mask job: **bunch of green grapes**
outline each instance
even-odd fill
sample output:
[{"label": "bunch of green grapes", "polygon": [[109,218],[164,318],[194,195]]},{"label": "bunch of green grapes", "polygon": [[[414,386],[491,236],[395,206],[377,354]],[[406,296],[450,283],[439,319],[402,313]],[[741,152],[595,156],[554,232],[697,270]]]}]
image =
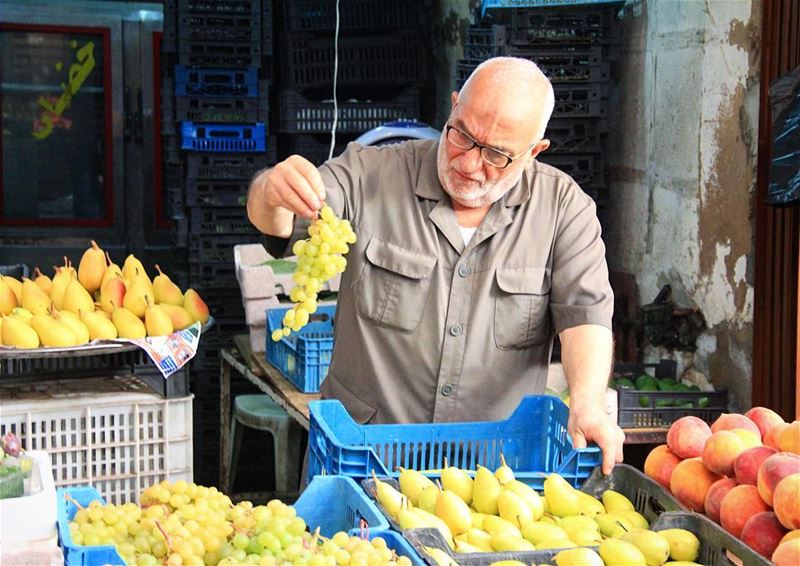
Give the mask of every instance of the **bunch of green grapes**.
[{"label": "bunch of green grapes", "polygon": [[323,283],[345,270],[347,262],[344,256],[348,253],[350,245],[354,244],[357,239],[349,221],[337,218],[330,206],[324,206],[319,215],[311,224],[308,229],[309,238],[295,242],[292,249],[298,260],[296,269],[292,277],[297,286],[290,292],[290,300],[296,304],[284,315],[282,328],[274,330],[271,335],[272,340],[276,342],[305,326],[317,308],[317,298]]},{"label": "bunch of green grapes", "polygon": [[369,541],[340,532],[330,539],[308,532],[306,522],[296,514],[295,508],[276,499],[258,507],[246,501],[233,505],[229,497],[212,487],[208,488],[181,480],[174,483],[163,481],[142,491],[141,508],[132,502],[118,506],[95,501],[77,511],[68,527],[76,545],[113,545],[127,564],[147,566],[164,565],[229,566],[233,564],[252,564],[264,566],[323,566],[381,564],[407,566],[412,564],[407,557],[398,557],[387,548],[385,540],[376,537]]}]

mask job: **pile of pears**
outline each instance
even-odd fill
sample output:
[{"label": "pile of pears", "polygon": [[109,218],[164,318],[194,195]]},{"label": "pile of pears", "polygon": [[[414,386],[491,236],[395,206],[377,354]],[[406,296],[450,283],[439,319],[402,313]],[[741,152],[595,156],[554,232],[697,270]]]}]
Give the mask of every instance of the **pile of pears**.
[{"label": "pile of pears", "polygon": [[44,347],[74,347],[96,340],[111,340],[119,338],[137,339],[149,336],[165,336],[199,322],[204,325],[209,317],[209,309],[197,292],[189,288],[185,293],[156,265],[158,275],[151,281],[141,261],[132,254],[128,256],[121,268],[92,240],[91,245],[84,253],[76,270],[65,256],[63,266],[57,267],[52,279],[36,268],[33,279],[25,278],[21,281],[9,276],[0,276],[0,344],[25,349]]},{"label": "pile of pears", "polygon": [[[603,491],[600,500],[575,488],[560,475],[552,473],[545,479],[543,495],[514,477],[514,473],[501,455],[502,464],[494,472],[479,465],[473,477],[464,470],[446,464],[437,483],[419,471],[399,468],[399,489],[373,475],[375,499],[401,530],[424,528],[436,529],[452,552],[439,548],[425,547],[425,551],[440,565],[454,564],[453,554],[512,552],[563,549],[554,556],[558,566],[582,565],[631,566],[690,565],[699,556],[700,542],[696,535],[684,529],[650,530],[648,521],[625,495],[613,490]],[[496,561],[497,566],[529,565],[534,562]]]}]

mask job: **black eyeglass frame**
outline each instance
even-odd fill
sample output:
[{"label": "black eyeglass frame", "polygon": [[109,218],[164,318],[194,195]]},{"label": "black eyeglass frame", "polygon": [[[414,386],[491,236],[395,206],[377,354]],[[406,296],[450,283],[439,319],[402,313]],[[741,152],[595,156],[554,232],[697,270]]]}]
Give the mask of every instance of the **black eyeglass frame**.
[{"label": "black eyeglass frame", "polygon": [[[510,155],[496,148],[477,142],[473,137],[462,130],[450,124],[446,124],[446,138],[449,143],[462,150],[467,151],[471,151],[474,147],[478,147],[481,159],[490,166],[499,169],[505,169],[514,161],[522,156],[533,148],[537,142],[533,143],[521,152],[515,155]],[[487,159],[484,155],[484,149],[494,152],[506,158],[506,162],[503,166],[496,165]],[[469,146],[462,146],[454,142],[450,138],[450,130],[455,130],[472,142]]]}]

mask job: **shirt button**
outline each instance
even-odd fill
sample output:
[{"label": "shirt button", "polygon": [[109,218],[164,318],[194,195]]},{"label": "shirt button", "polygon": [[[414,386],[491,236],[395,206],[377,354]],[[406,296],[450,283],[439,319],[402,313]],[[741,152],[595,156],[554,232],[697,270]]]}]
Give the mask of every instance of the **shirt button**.
[{"label": "shirt button", "polygon": [[444,396],[448,396],[452,394],[455,388],[453,384],[448,383],[444,385],[443,385],[441,389],[441,394]]},{"label": "shirt button", "polygon": [[459,277],[460,275],[463,279],[469,276],[471,272],[471,269],[466,265],[463,264],[459,266],[458,271]]},{"label": "shirt button", "polygon": [[452,336],[458,336],[462,333],[463,329],[461,325],[457,323],[450,328],[450,332]]}]

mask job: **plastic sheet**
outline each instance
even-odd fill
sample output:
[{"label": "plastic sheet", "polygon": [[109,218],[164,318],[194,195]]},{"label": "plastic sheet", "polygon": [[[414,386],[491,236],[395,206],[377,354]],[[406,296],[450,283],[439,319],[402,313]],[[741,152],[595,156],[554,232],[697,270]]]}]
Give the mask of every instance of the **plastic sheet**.
[{"label": "plastic sheet", "polygon": [[800,66],[774,82],[770,87],[769,95],[772,109],[773,121],[773,146],[766,203],[776,205],[786,205],[800,202]]}]

